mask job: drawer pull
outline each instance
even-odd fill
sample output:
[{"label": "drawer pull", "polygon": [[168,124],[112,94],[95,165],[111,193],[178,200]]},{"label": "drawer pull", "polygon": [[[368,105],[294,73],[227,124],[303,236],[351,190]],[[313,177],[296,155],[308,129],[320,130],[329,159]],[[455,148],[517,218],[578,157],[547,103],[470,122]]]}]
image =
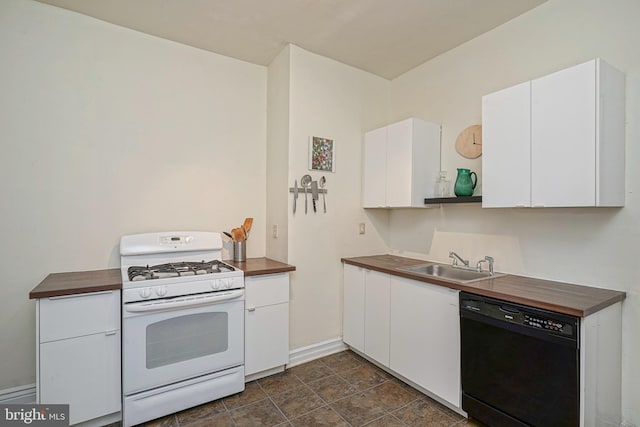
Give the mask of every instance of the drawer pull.
[{"label": "drawer pull", "polygon": [[106,290],[108,291],[104,291],[85,293],[56,296],[47,298],[50,300],[55,300],[66,299],[83,297],[99,295],[107,294],[111,294],[114,292],[110,290]]},{"label": "drawer pull", "polygon": [[105,336],[109,336],[116,335],[118,331],[119,330],[111,330],[113,331],[109,331],[105,332]]},{"label": "drawer pull", "polygon": [[246,310],[249,312],[253,312],[257,309],[255,307],[251,307]]}]

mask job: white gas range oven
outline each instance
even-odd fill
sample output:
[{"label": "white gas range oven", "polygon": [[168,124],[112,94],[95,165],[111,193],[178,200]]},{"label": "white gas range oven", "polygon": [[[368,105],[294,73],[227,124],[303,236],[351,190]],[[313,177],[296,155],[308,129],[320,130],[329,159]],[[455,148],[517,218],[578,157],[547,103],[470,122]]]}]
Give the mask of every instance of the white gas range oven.
[{"label": "white gas range oven", "polygon": [[212,232],[163,232],[122,236],[120,246],[122,281],[122,345],[123,425],[127,427],[211,401],[244,390],[244,281],[243,272],[221,261],[222,241],[220,234]]}]

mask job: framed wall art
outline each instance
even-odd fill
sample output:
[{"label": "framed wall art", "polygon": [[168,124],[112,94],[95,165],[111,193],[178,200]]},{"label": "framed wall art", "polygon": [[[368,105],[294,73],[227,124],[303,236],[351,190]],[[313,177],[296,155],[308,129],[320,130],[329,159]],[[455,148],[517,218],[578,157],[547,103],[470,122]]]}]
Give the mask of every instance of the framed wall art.
[{"label": "framed wall art", "polygon": [[335,172],[335,142],[331,139],[312,136],[309,141],[309,170],[329,172]]}]

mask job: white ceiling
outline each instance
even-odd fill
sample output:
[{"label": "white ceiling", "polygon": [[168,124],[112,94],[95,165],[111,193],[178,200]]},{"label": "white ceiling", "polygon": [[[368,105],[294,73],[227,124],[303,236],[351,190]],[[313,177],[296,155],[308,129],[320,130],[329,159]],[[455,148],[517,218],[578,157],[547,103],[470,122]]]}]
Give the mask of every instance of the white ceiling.
[{"label": "white ceiling", "polygon": [[541,4],[547,0],[38,0],[149,34],[257,64],[268,65],[287,43],[291,43],[313,52],[390,79],[395,77],[438,55],[459,45]]}]

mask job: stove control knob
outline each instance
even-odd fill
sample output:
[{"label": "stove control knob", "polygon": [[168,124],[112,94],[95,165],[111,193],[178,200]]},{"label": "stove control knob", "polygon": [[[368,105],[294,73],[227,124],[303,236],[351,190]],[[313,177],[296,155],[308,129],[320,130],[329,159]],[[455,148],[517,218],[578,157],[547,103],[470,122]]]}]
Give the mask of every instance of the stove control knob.
[{"label": "stove control knob", "polygon": [[140,290],[139,295],[144,299],[146,299],[150,297],[151,295],[151,289],[149,288],[144,288]]},{"label": "stove control knob", "polygon": [[167,287],[165,286],[161,286],[163,287],[157,287],[155,291],[158,296],[162,297],[166,295],[167,293]]},{"label": "stove control knob", "polygon": [[214,280],[211,282],[211,286],[213,290],[219,290],[220,288],[220,281],[218,280]]},{"label": "stove control knob", "polygon": [[230,279],[224,279],[224,286],[227,290],[228,289],[231,287],[231,283]]}]

